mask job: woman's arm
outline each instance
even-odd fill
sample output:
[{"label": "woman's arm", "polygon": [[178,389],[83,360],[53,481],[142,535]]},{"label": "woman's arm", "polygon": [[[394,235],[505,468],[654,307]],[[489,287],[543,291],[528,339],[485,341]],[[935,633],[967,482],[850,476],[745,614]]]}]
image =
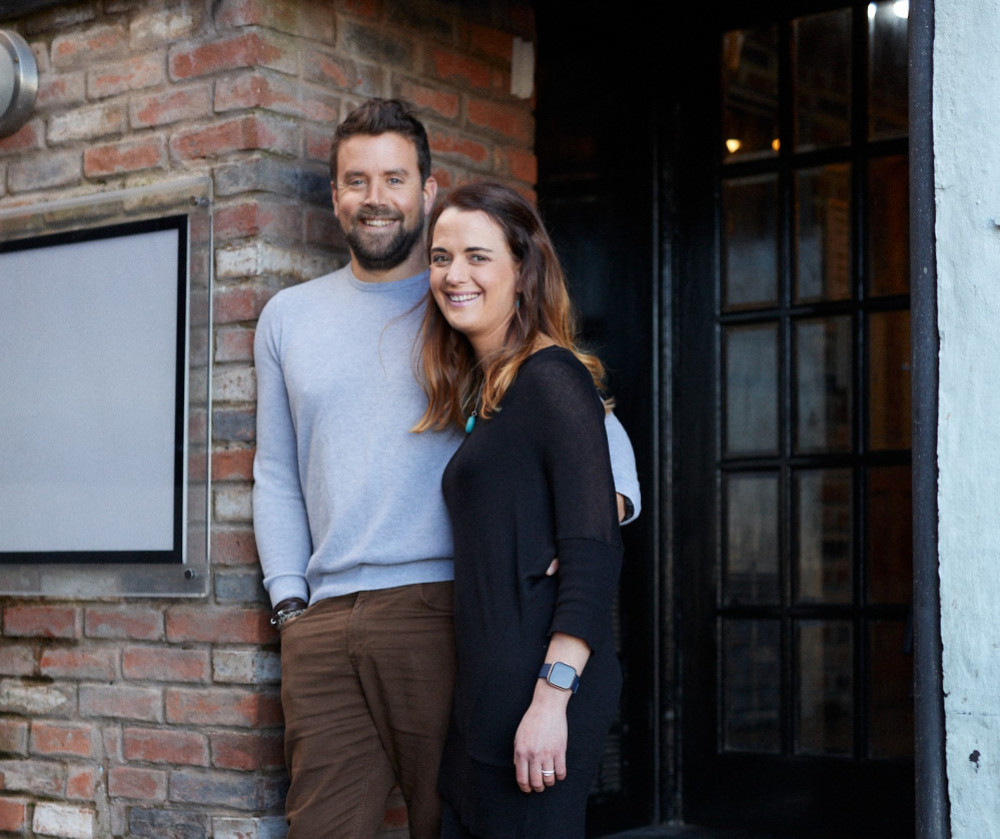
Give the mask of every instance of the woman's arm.
[{"label": "woman's arm", "polygon": [[[567,707],[573,692],[554,687],[542,678],[538,678],[532,701],[519,726],[515,736],[514,760],[517,783],[523,792],[541,791],[566,777]],[[576,637],[557,632],[552,635],[545,659],[546,663],[561,662],[574,668],[578,676],[582,674],[590,655],[590,648],[584,641]],[[542,774],[553,770],[555,774]]]}]

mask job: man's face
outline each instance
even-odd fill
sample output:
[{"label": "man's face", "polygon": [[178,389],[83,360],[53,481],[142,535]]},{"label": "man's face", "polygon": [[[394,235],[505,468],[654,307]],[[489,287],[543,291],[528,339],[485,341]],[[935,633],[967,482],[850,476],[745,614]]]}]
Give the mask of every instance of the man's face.
[{"label": "man's face", "polygon": [[392,132],[374,136],[355,136],[342,141],[337,154],[337,179],[332,185],[334,208],[355,260],[365,271],[386,272],[401,265],[416,253],[422,254],[424,221],[437,191],[432,178],[421,184],[416,150],[412,142],[401,135]]}]

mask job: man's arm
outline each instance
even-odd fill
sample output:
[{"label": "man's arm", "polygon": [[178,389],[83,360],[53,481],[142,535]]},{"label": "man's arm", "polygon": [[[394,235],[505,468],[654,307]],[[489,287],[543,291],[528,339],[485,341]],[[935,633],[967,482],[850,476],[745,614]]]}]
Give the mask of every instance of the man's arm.
[{"label": "man's arm", "polygon": [[274,606],[290,599],[299,599],[308,603],[309,593],[305,573],[311,552],[311,538],[299,474],[296,435],[278,353],[278,333],[266,307],[258,323],[254,348],[257,385],[257,446],[254,464],[253,515],[255,536],[266,589]]},{"label": "man's arm", "polygon": [[641,497],[633,448],[624,427],[613,412],[605,415],[605,428],[608,438],[609,448],[616,492],[618,496],[619,514],[622,524],[629,523],[637,518],[641,510]]}]

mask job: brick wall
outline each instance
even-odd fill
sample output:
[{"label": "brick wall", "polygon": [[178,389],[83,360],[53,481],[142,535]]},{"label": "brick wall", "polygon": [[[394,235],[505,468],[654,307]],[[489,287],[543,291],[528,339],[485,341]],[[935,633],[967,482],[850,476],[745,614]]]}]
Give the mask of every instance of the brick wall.
[{"label": "brick wall", "polygon": [[[480,175],[495,174],[530,192],[535,180],[533,103],[510,96],[512,36],[533,40],[531,11],[518,1],[470,4],[405,0],[191,0],[93,0],[0,21],[26,37],[38,60],[40,81],[36,112],[18,133],[0,141],[0,208],[153,183],[200,171],[213,177],[215,252],[211,568],[212,588],[207,601],[0,599],[0,836],[280,838],[284,789],[277,638],[269,626],[252,533],[251,480],[255,419],[252,336],[259,309],[277,289],[345,264],[346,249],[330,205],[326,158],[333,125],[366,95],[402,96],[417,104],[431,136],[435,175],[443,188]],[[388,804],[383,836],[405,836],[405,813],[396,795]]]}]

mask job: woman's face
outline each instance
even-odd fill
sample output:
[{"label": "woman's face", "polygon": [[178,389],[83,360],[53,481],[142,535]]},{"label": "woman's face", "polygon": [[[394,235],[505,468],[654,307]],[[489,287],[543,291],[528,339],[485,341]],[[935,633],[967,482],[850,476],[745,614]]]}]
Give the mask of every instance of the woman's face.
[{"label": "woman's face", "polygon": [[452,207],[444,210],[439,217],[434,229],[430,252],[430,287],[436,303],[451,326],[468,337],[477,358],[483,359],[503,347],[509,324],[514,314],[518,292],[518,266],[508,247],[502,229],[483,211],[463,211]]}]

